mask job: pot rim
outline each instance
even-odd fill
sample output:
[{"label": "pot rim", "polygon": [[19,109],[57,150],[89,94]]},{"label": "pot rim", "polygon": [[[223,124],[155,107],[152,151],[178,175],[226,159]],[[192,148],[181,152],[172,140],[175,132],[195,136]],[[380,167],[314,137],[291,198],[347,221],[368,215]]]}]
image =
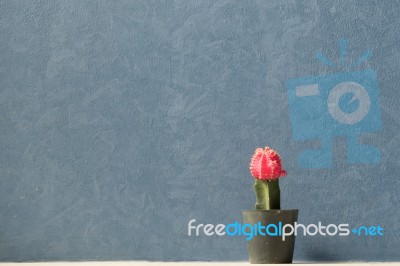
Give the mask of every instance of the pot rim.
[{"label": "pot rim", "polygon": [[262,212],[279,213],[281,213],[286,212],[284,213],[293,212],[297,212],[298,214],[299,210],[300,209],[278,209],[266,210],[262,210],[252,209],[250,210],[242,210],[243,213],[247,213]]}]

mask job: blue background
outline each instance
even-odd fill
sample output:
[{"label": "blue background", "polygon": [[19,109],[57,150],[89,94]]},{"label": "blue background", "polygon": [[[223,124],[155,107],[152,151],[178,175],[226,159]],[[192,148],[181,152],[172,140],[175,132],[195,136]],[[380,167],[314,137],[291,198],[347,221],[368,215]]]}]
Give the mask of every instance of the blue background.
[{"label": "blue background", "polygon": [[[241,210],[253,208],[255,199],[248,164],[254,148],[268,145],[280,152],[288,176],[281,181],[282,209],[299,208],[301,223],[348,223],[353,226],[378,225],[384,227],[384,237],[297,237],[295,260],[400,260],[399,190],[400,144],[400,91],[398,87],[400,60],[400,1],[83,1],[0,1],[0,261],[41,260],[247,260],[245,239],[241,237],[187,237],[187,222],[194,218],[200,223],[229,223],[241,219]],[[340,70],[321,65],[314,57],[317,50],[334,60],[339,60],[338,41],[341,37],[349,40],[348,58],[354,62],[366,48],[372,48],[373,58],[359,67],[376,70],[383,130],[377,133],[362,135],[361,140],[379,147],[382,154],[381,163],[374,165],[351,165],[347,163],[345,138],[335,139],[333,167],[329,170],[301,169],[296,162],[299,152],[319,145],[314,142],[299,143],[292,140],[285,81],[290,78],[336,73]]]}]

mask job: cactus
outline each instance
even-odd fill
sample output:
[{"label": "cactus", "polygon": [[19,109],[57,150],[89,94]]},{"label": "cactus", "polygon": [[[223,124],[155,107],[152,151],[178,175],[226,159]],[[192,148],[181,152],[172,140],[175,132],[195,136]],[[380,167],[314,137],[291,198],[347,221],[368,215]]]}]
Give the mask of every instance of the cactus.
[{"label": "cactus", "polygon": [[265,149],[257,148],[251,160],[250,165],[250,171],[255,180],[254,188],[256,196],[256,209],[261,210],[280,209],[280,197],[279,178],[286,175],[286,171],[282,169],[280,156],[277,152],[267,146]]}]

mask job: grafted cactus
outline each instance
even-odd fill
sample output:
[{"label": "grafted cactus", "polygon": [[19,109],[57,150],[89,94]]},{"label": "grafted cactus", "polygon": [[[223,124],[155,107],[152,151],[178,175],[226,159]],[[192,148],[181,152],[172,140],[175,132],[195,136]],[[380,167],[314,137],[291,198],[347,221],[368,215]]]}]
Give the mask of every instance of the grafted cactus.
[{"label": "grafted cactus", "polygon": [[277,152],[267,146],[265,149],[257,148],[251,160],[250,165],[250,171],[255,180],[254,188],[256,195],[256,209],[266,210],[275,209],[280,209],[280,197],[279,178],[286,175],[286,171],[282,169],[280,156]]}]

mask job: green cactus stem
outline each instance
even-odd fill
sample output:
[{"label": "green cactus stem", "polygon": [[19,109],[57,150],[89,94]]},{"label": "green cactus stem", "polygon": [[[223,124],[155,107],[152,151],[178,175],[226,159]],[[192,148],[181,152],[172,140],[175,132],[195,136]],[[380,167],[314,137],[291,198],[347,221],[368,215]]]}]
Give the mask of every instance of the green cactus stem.
[{"label": "green cactus stem", "polygon": [[279,179],[267,180],[265,180],[255,179],[254,189],[256,194],[256,204],[255,206],[257,210],[263,210],[280,209],[280,196]]}]

